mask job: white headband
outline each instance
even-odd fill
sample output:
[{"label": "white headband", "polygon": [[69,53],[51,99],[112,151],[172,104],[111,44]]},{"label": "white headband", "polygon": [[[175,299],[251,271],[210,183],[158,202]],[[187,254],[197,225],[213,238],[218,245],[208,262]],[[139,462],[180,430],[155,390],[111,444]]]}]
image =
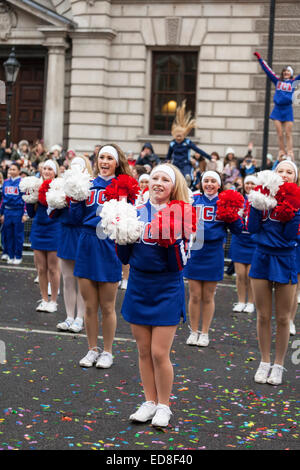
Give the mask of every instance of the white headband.
[{"label": "white headband", "polygon": [[107,153],[113,157],[117,162],[118,165],[119,163],[119,158],[117,150],[112,146],[108,145],[107,145],[103,147],[102,147],[100,151],[98,156],[102,155],[103,153]]},{"label": "white headband", "polygon": [[252,182],[257,185],[257,180],[256,176],[252,175],[247,175],[249,176],[246,176],[244,180],[244,184],[248,182]]},{"label": "white headband", "polygon": [[220,186],[221,186],[221,180],[219,175],[215,171],[209,170],[210,171],[206,171],[203,175],[201,179],[201,181],[202,183],[205,177],[209,177],[213,178],[217,181]]},{"label": "white headband", "polygon": [[150,179],[156,172],[160,171],[165,173],[169,176],[172,181],[173,185],[175,184],[176,178],[174,170],[169,166],[166,164],[162,164],[154,167],[150,174]]},{"label": "white headband", "polygon": [[287,71],[288,69],[291,73],[291,77],[293,77],[294,73],[294,71],[292,67],[291,66],[287,66],[286,69]]},{"label": "white headband", "polygon": [[56,176],[57,174],[57,169],[56,165],[53,160],[48,159],[48,160],[45,161],[43,167],[46,167],[47,166],[51,168],[55,173]]},{"label": "white headband", "polygon": [[139,178],[138,182],[141,182],[143,180],[147,180],[148,182],[150,178],[149,174],[145,173],[146,174],[142,174]]},{"label": "white headband", "polygon": [[297,181],[298,177],[298,170],[296,165],[293,161],[289,160],[284,160],[280,162],[279,163],[276,167],[275,169],[276,173],[280,165],[285,164],[283,163],[287,163],[291,165],[292,165],[293,168],[295,172],[295,181]]},{"label": "white headband", "polygon": [[83,158],[79,157],[74,157],[76,158],[72,159],[71,163],[71,167],[73,167],[75,165],[79,166],[81,170],[84,170],[86,167],[85,160]]}]

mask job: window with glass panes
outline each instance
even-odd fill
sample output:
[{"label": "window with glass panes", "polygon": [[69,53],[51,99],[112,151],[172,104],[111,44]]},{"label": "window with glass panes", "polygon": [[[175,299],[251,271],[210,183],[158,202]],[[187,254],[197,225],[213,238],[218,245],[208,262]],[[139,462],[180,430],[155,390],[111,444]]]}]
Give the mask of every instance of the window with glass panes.
[{"label": "window with glass panes", "polygon": [[153,51],[152,83],[151,104],[150,129],[150,134],[170,134],[171,126],[175,116],[176,106],[180,105],[185,98],[187,111],[191,111],[193,115],[195,114],[197,70],[197,64],[198,56],[197,52],[179,52]]}]

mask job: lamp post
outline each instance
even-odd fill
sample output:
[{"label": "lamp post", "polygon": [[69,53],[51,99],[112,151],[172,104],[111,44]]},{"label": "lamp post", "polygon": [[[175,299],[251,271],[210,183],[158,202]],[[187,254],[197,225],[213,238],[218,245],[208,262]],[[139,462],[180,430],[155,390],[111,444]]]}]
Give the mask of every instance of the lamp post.
[{"label": "lamp post", "polygon": [[7,100],[7,123],[6,132],[6,148],[9,149],[11,144],[11,104],[13,92],[13,86],[16,81],[18,73],[20,68],[20,64],[16,58],[15,53],[15,48],[13,47],[10,54],[8,59],[3,65],[5,70],[5,74],[7,90],[6,94]]}]

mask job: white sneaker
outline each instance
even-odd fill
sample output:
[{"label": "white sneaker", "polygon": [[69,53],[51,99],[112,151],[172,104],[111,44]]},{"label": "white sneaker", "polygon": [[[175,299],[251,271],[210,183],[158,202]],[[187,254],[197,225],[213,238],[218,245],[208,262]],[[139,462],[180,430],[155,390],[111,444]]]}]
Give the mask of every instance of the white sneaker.
[{"label": "white sneaker", "polygon": [[70,331],[77,333],[81,331],[82,331],[83,327],[83,320],[79,318],[76,318],[69,328],[69,332]]},{"label": "white sneaker", "polygon": [[9,257],[8,256],[7,254],[2,254],[1,259],[1,260],[6,261],[7,261]]},{"label": "white sneaker", "polygon": [[47,304],[46,312],[47,311],[49,313],[53,313],[57,311],[57,302],[53,301],[49,301]]},{"label": "white sneaker", "polygon": [[36,309],[36,311],[47,311],[48,306],[48,302],[42,299],[39,302],[39,304]]},{"label": "white sneaker", "polygon": [[9,258],[7,260],[7,264],[14,264],[14,259],[12,258],[13,259]]},{"label": "white sneaker", "polygon": [[268,379],[267,378],[267,383],[273,385],[280,385],[282,382],[282,377],[283,373],[284,367],[278,364],[274,364],[272,367],[272,371]]},{"label": "white sneaker", "polygon": [[93,350],[89,350],[85,357],[80,360],[79,362],[80,366],[85,367],[91,367],[96,363],[99,356],[99,352],[92,349]]},{"label": "white sneaker", "polygon": [[253,303],[248,303],[250,302],[246,303],[245,307],[243,311],[243,312],[248,313],[253,313],[255,309],[255,308]]},{"label": "white sneaker", "polygon": [[168,426],[172,413],[170,409],[167,405],[159,404],[158,403],[155,415],[153,418],[151,423],[153,426],[164,427]]},{"label": "white sneaker", "polygon": [[19,259],[15,258],[14,257],[13,263],[14,265],[18,265],[22,263],[22,258]]},{"label": "white sneaker", "polygon": [[66,320],[62,322],[61,322],[56,325],[57,329],[64,331],[68,331],[70,328],[73,322],[74,321],[70,321],[67,317]]},{"label": "white sneaker", "polygon": [[258,383],[262,383],[263,384],[267,382],[268,375],[271,368],[271,364],[270,363],[260,362],[259,367],[257,370],[256,375],[255,373],[254,381]]},{"label": "white sneaker", "polygon": [[34,283],[37,283],[38,285],[39,281],[39,277],[38,274],[34,280]]},{"label": "white sneaker", "polygon": [[208,346],[209,342],[209,335],[204,333],[200,333],[199,338],[197,342],[197,346],[206,347]]},{"label": "white sneaker", "polygon": [[296,335],[296,328],[294,323],[291,319],[290,322],[290,335],[292,336]]},{"label": "white sneaker", "polygon": [[243,312],[246,305],[245,303],[239,302],[235,304],[234,303],[232,311],[235,312]]},{"label": "white sneaker", "polygon": [[109,368],[112,366],[113,362],[113,358],[111,353],[104,351],[99,355],[96,365],[97,368]]},{"label": "white sneaker", "polygon": [[143,422],[145,422],[153,418],[156,412],[157,407],[154,401],[145,401],[134,414],[130,415],[129,419],[132,421]]},{"label": "white sneaker", "polygon": [[197,331],[191,331],[191,332],[186,342],[187,345],[196,346],[197,344],[199,332]]},{"label": "white sneaker", "polygon": [[129,280],[123,279],[121,283],[120,288],[121,290],[125,290],[127,289],[128,281]]}]

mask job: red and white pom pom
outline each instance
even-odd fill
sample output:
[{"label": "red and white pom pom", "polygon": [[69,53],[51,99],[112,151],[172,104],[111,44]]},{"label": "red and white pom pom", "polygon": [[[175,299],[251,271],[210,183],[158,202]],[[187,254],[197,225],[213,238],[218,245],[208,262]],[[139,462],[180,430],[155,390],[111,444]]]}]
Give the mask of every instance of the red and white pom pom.
[{"label": "red and white pom pom", "polygon": [[217,203],[216,220],[221,220],[226,223],[230,224],[236,221],[240,218],[240,214],[244,207],[244,197],[238,192],[234,190],[225,190],[220,193]]},{"label": "red and white pom pom", "polygon": [[265,170],[258,173],[257,178],[257,187],[250,191],[248,198],[249,201],[253,207],[261,211],[268,211],[273,209],[277,206],[277,201],[275,197],[278,192],[280,187],[283,183],[282,177],[275,172],[270,170]]},{"label": "red and white pom pom", "polygon": [[138,219],[136,208],[132,205],[123,200],[118,201],[114,199],[112,199],[103,204],[101,212],[101,224],[106,235],[120,245],[124,245],[134,243],[141,237],[145,225]]},{"label": "red and white pom pom", "polygon": [[192,234],[196,233],[197,227],[197,218],[196,209],[190,204],[182,201],[172,200],[166,207],[155,214],[150,226],[151,241],[155,241],[161,246],[166,248],[174,244],[179,239],[189,240]]},{"label": "red and white pom pom", "polygon": [[77,201],[83,201],[88,199],[90,192],[90,188],[92,185],[91,177],[87,170],[82,172],[79,166],[75,165],[70,169],[65,171],[63,180],[64,182],[64,192],[68,197]]},{"label": "red and white pom pom", "polygon": [[20,183],[19,188],[22,193],[26,193],[22,196],[22,198],[25,202],[34,204],[38,202],[38,199],[39,189],[42,183],[42,180],[34,176],[30,176],[23,178]]},{"label": "red and white pom pom", "polygon": [[50,183],[48,192],[46,194],[46,200],[49,207],[56,209],[62,209],[68,206],[68,202],[66,194],[64,190],[64,178],[56,178]]},{"label": "red and white pom pom", "polygon": [[138,183],[131,175],[122,174],[117,177],[113,179],[109,185],[106,188],[104,193],[106,201],[113,199],[119,200],[124,199],[133,204],[137,198],[140,190]]},{"label": "red and white pom pom", "polygon": [[282,222],[287,222],[291,220],[295,216],[296,212],[300,209],[300,188],[294,183],[290,183],[286,182],[281,185],[276,195],[277,205],[272,213],[272,217]]},{"label": "red and white pom pom", "polygon": [[43,205],[47,207],[48,207],[47,198],[46,200],[47,193],[49,190],[50,185],[52,181],[51,179],[48,179],[43,181],[39,189],[38,196],[38,202]]}]

